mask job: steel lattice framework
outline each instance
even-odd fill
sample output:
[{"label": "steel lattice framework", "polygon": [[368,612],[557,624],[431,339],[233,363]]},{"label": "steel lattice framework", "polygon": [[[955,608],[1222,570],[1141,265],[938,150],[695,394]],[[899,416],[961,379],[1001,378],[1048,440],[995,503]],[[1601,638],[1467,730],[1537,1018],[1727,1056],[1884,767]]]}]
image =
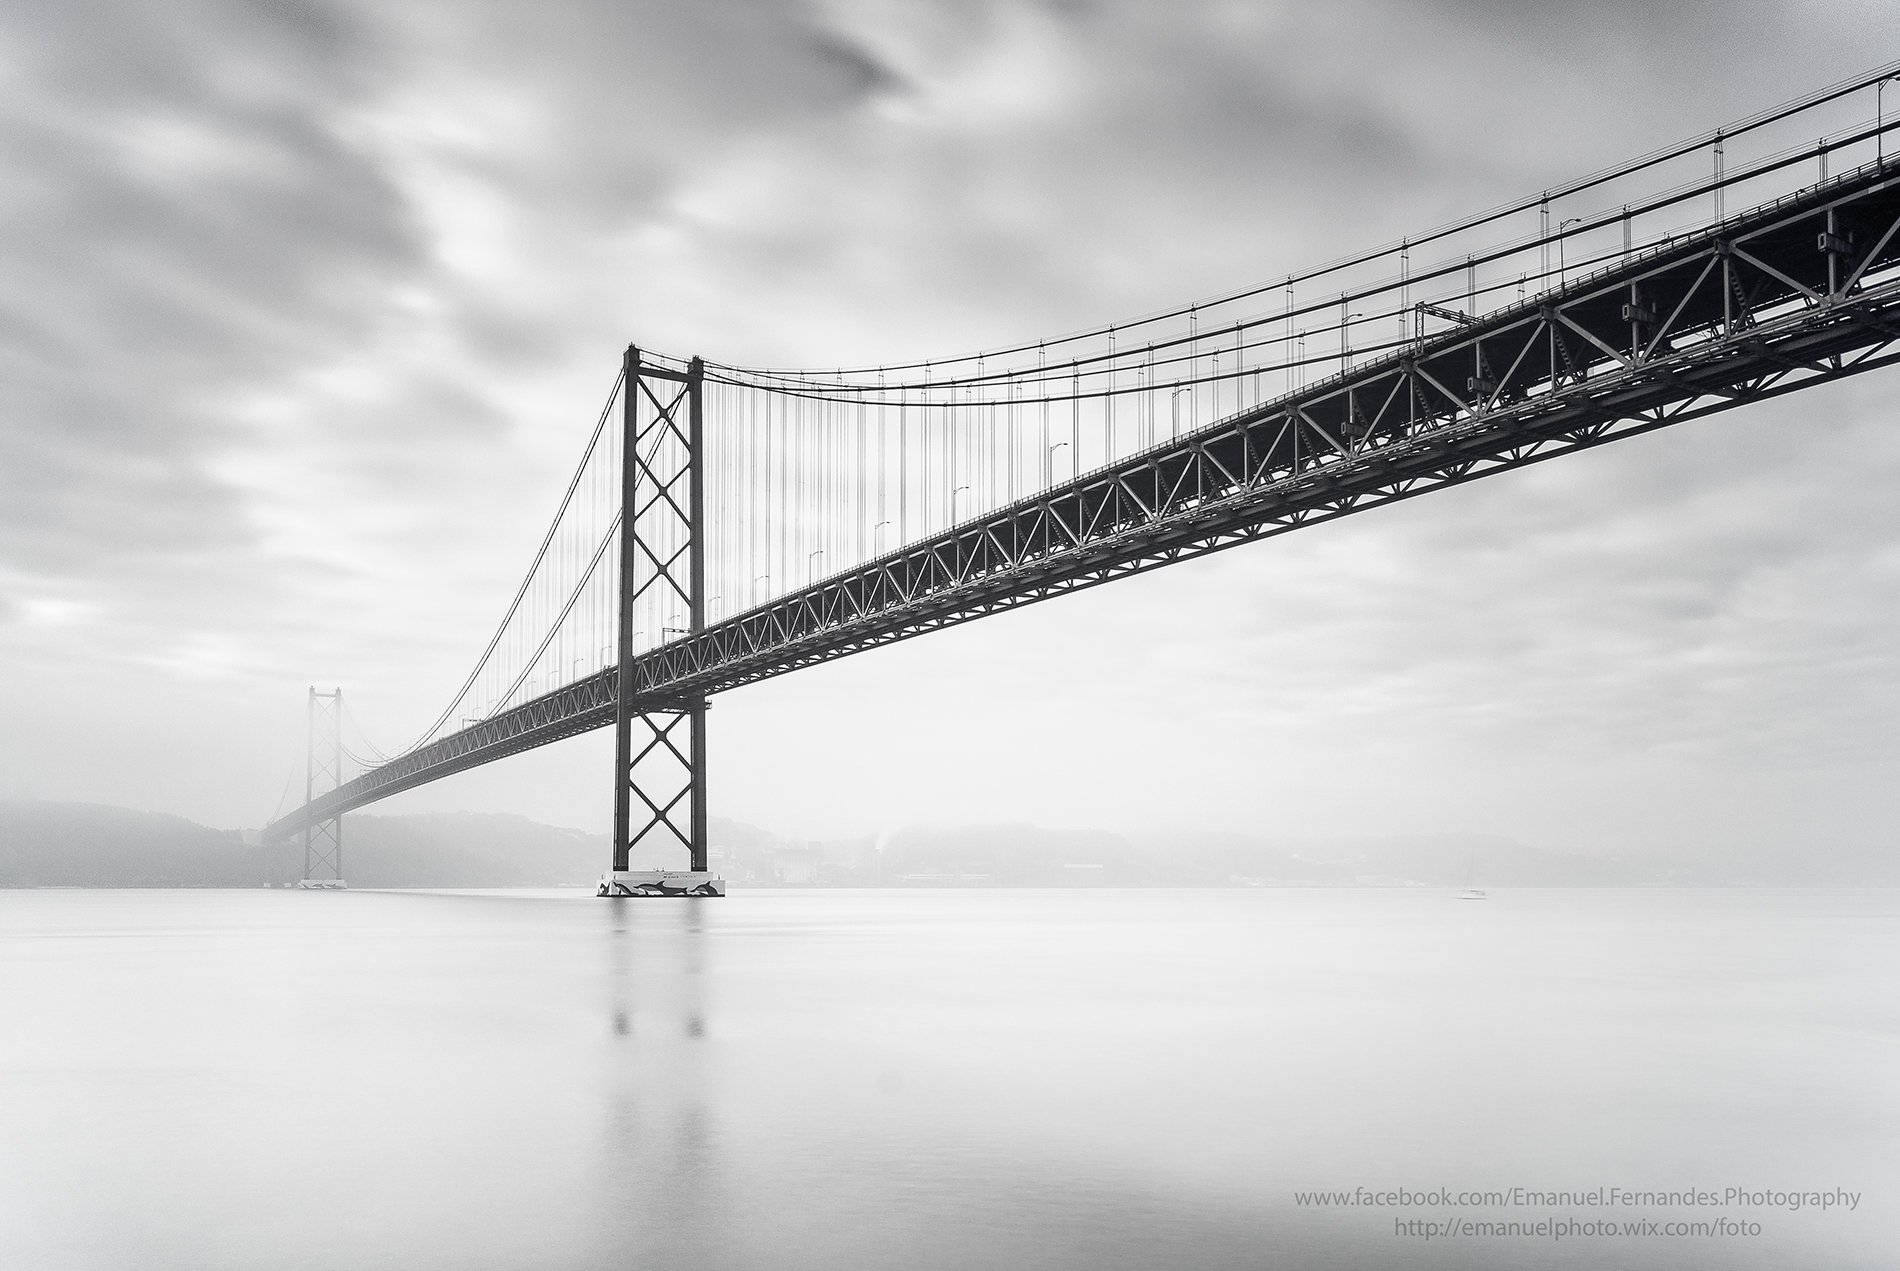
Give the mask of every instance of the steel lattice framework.
[{"label": "steel lattice framework", "polygon": [[[847,572],[711,626],[699,621],[681,638],[431,743],[366,773],[269,828],[278,833],[485,762],[616,722],[616,713],[690,712],[707,695],[952,624],[1892,364],[1900,355],[1900,185],[1889,159],[1764,205],[1477,319],[1427,305],[1449,328],[1284,396],[889,553]],[[618,684],[638,686],[621,703]]]},{"label": "steel lattice framework", "polygon": [[[622,548],[620,558],[616,683],[639,685],[652,670],[634,652],[634,607],[648,591],[668,591],[687,608],[689,626],[682,634],[694,635],[704,630],[702,361],[695,358],[684,372],[643,364],[637,348],[625,354],[623,410],[624,443]],[[631,850],[651,838],[688,849],[694,871],[706,870],[706,705],[703,693],[684,695],[678,700],[655,700],[641,693],[614,694],[612,711],[616,737],[612,869],[626,871]]]},{"label": "steel lattice framework", "polygon": [[[306,723],[306,806],[323,798],[333,798],[344,779],[342,734],[343,728],[343,697],[341,687],[322,693],[313,686],[308,689]],[[343,879],[343,808],[326,815],[302,820],[303,881],[340,884]]]}]

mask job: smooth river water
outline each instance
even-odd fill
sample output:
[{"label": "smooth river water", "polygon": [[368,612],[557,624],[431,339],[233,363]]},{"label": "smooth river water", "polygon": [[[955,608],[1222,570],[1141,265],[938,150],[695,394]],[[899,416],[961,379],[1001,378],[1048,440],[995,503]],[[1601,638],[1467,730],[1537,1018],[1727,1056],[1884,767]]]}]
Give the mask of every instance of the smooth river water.
[{"label": "smooth river water", "polygon": [[[1900,1265],[1900,892],[1501,891],[1479,904],[1439,891],[970,891],[741,891],[722,901],[610,901],[563,893],[0,892],[0,1268],[1190,1268],[1889,1267]],[[1298,1204],[1304,1190],[1587,1191],[1858,1192],[1857,1210],[1778,1204]],[[1585,1234],[1409,1234],[1405,1223],[1613,1223]],[[1739,1234],[1667,1235],[1623,1228],[1643,1221],[1741,1224]]]}]

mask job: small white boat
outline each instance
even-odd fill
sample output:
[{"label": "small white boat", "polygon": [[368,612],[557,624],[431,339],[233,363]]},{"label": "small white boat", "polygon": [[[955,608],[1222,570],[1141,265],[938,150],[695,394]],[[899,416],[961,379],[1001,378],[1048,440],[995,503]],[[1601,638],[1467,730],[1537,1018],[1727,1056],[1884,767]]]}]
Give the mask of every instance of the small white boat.
[{"label": "small white boat", "polygon": [[1474,847],[1469,855],[1463,889],[1457,895],[1456,899],[1482,901],[1488,899],[1486,892],[1473,886],[1476,869],[1476,848]]}]

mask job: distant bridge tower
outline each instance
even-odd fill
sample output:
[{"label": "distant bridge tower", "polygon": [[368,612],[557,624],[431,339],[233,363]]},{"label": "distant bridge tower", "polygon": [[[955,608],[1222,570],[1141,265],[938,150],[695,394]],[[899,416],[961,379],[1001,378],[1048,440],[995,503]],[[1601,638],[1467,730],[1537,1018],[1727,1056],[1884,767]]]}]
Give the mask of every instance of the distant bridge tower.
[{"label": "distant bridge tower", "polygon": [[[662,630],[660,639],[701,634],[705,628],[705,541],[703,361],[695,356],[684,371],[642,362],[638,348],[627,348],[624,363],[620,565],[617,612],[618,671],[616,680],[613,860],[598,889],[599,896],[724,895],[725,885],[707,871],[706,696],[660,697],[646,694],[634,646],[637,607],[657,603],[679,616]],[[688,870],[631,870],[635,847],[685,848]]]},{"label": "distant bridge tower", "polygon": [[[325,694],[311,685],[307,703],[306,807],[319,795],[331,793],[343,783],[342,719],[343,699],[341,687]],[[317,822],[306,820],[303,830],[304,865],[300,888],[344,888],[342,812]]]}]

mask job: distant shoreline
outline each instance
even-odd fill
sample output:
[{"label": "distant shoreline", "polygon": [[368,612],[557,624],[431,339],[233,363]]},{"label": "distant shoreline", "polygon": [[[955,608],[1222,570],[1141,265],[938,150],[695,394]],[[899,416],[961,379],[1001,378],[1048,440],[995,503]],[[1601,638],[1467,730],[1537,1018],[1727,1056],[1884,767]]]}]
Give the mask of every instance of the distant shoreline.
[{"label": "distant shoreline", "polygon": [[[1270,840],[1228,833],[1179,833],[1163,839],[1016,824],[912,827],[880,836],[799,842],[747,824],[713,818],[711,864],[736,889],[1221,889],[1610,888],[1871,888],[1900,886],[1900,851],[1818,844],[1778,853],[1629,858],[1555,853],[1503,837],[1468,834]],[[0,889],[264,889],[294,884],[303,874],[300,843],[259,844],[254,831],[219,830],[172,816],[101,805],[0,800]],[[359,812],[346,820],[344,876],[354,888],[372,890],[592,887],[608,859],[607,837],[504,814],[446,813],[387,816]],[[634,862],[641,868],[678,866],[679,862],[658,857]]]}]

